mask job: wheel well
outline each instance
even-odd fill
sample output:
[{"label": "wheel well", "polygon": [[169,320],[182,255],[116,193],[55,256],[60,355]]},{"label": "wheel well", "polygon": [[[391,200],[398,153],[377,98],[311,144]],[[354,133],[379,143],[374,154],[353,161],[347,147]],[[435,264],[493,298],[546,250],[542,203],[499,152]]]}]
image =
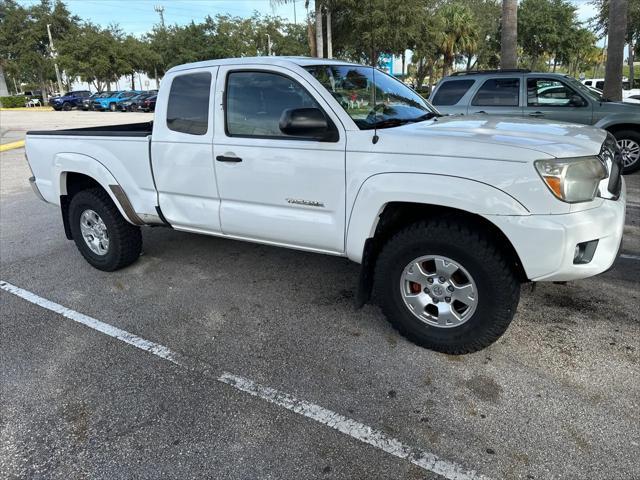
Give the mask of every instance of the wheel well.
[{"label": "wheel well", "polygon": [[66,195],[70,198],[80,191],[96,187],[103,188],[96,180],[89,176],[84,174],[73,172],[66,172],[65,176],[66,176],[64,185],[66,193]]},{"label": "wheel well", "polygon": [[70,228],[68,215],[70,202],[73,196],[81,191],[97,187],[103,190],[103,188],[96,180],[89,176],[84,174],[73,172],[66,172],[63,185],[66,194],[60,196],[61,211],[66,238],[72,241],[72,233]]},{"label": "wheel well", "polygon": [[638,124],[634,124],[630,123],[631,124],[619,124],[611,125],[605,129],[615,135],[615,133],[621,131],[625,130],[629,130],[637,132],[640,132],[640,127]]},{"label": "wheel well", "polygon": [[463,210],[435,205],[406,202],[392,202],[387,204],[381,214],[373,237],[366,240],[364,248],[357,299],[357,305],[361,306],[370,299],[376,260],[384,244],[399,230],[418,221],[430,218],[454,218],[458,221],[462,220],[486,233],[497,243],[507,256],[520,282],[528,282],[527,277],[518,255],[510,241],[498,227],[484,217]]}]

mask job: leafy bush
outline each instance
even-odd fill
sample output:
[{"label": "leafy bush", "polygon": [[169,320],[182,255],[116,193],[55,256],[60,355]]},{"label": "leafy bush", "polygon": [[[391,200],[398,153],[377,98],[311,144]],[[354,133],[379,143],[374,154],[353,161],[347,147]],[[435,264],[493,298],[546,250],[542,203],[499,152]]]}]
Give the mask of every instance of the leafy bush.
[{"label": "leafy bush", "polygon": [[24,107],[27,101],[27,97],[20,95],[14,96],[6,96],[0,97],[0,104],[3,108],[7,108]]}]

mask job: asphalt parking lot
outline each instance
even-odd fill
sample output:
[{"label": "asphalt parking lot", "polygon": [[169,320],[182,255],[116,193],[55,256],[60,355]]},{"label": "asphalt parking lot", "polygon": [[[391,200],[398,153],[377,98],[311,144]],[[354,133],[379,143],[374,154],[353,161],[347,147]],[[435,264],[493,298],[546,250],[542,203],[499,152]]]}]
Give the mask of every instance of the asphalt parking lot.
[{"label": "asphalt parking lot", "polygon": [[[155,228],[144,230],[144,254],[135,264],[119,272],[105,273],[91,268],[64,235],[59,210],[36,199],[28,184],[29,171],[22,148],[0,153],[0,281],[0,373],[0,478],[41,479],[144,479],[173,478],[268,479],[344,478],[355,479],[640,479],[640,174],[627,176],[628,205],[623,254],[611,270],[601,276],[564,285],[540,284],[535,290],[525,287],[517,316],[506,334],[488,349],[467,356],[449,356],[422,349],[401,338],[387,323],[377,307],[352,308],[359,267],[343,259]],[[2,144],[22,138],[25,130],[151,120],[151,114],[75,112],[2,112]]]}]

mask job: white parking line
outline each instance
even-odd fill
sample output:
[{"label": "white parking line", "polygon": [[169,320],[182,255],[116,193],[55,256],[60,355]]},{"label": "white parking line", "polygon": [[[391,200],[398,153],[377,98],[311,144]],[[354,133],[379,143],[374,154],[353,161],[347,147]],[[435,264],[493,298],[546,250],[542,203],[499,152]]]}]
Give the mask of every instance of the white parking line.
[{"label": "white parking line", "polygon": [[640,255],[624,254],[620,254],[621,259],[622,258],[636,260],[640,260]]},{"label": "white parking line", "polygon": [[447,479],[466,480],[489,479],[472,471],[467,471],[457,464],[441,459],[434,454],[413,448],[382,432],[356,421],[312,403],[298,399],[290,395],[271,388],[259,385],[251,380],[224,372],[217,380],[233,386],[240,390],[314,420],[340,432],[399,458],[408,460],[413,464],[442,476]]},{"label": "white parking line", "polygon": [[[449,480],[490,480],[485,476],[477,473],[473,470],[467,470],[456,463],[442,459],[436,455],[407,445],[383,432],[315,404],[296,398],[291,395],[256,383],[249,379],[224,372],[217,380],[249,394],[313,420],[396,457],[407,460],[419,467],[437,474]],[[90,328],[157,356],[174,364],[190,369],[197,369],[202,373],[207,373],[207,367],[195,363],[187,357],[172,350],[165,346],[148,340],[48,300],[33,293],[0,280],[0,288],[29,302],[56,313]]]}]

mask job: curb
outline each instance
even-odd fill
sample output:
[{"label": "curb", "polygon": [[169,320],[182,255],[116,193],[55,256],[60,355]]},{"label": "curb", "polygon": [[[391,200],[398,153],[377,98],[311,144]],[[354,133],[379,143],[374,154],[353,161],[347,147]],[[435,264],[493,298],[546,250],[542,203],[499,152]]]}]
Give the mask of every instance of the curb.
[{"label": "curb", "polygon": [[24,139],[19,141],[13,142],[5,144],[0,145],[0,152],[4,152],[10,150],[24,147],[25,143]]}]

